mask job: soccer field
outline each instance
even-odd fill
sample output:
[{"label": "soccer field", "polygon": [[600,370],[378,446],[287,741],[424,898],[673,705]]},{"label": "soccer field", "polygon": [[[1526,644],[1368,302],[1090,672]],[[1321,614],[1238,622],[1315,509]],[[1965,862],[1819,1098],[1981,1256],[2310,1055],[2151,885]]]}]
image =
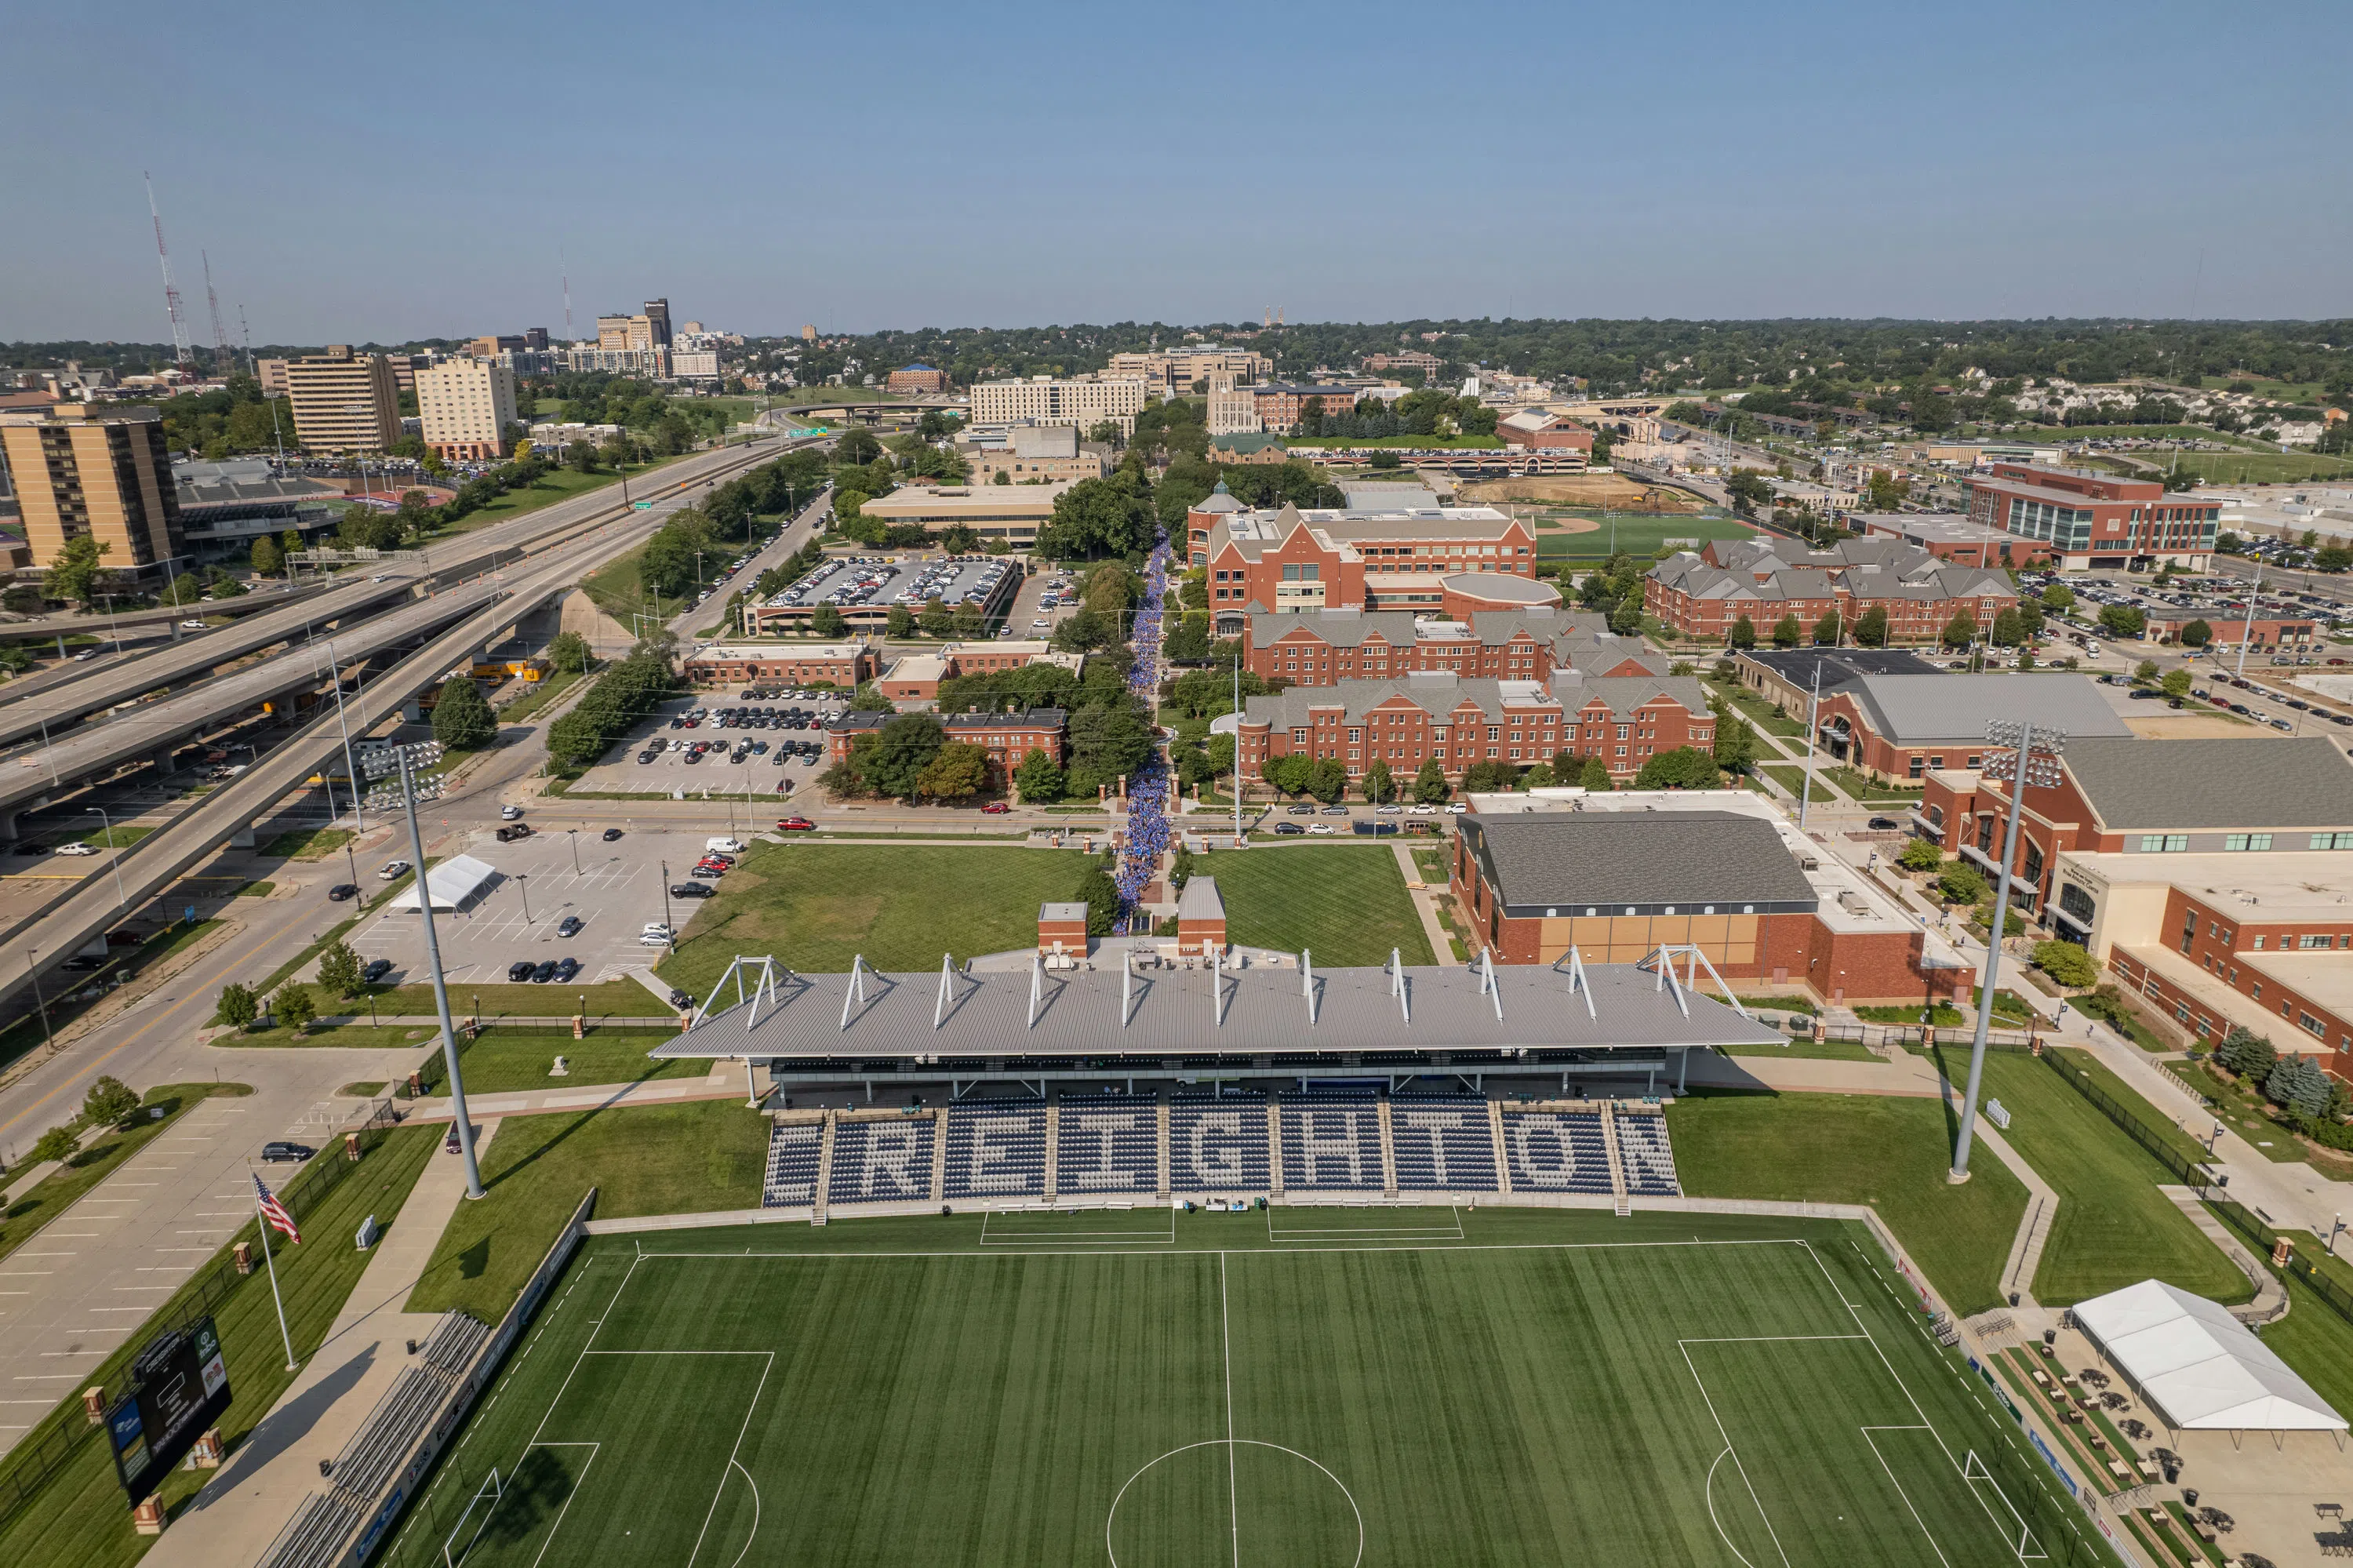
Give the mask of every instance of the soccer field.
[{"label": "soccer field", "polygon": [[1865,1231],[1836,1223],[1508,1210],[1281,1208],[1239,1214],[1131,1211],[853,1221],[591,1238],[400,1533],[387,1560],[407,1568],[611,1564],[1249,1564],[1692,1563],[1764,1568],[1816,1563],[1942,1568],[2108,1562],[1979,1382],[1936,1349]]}]

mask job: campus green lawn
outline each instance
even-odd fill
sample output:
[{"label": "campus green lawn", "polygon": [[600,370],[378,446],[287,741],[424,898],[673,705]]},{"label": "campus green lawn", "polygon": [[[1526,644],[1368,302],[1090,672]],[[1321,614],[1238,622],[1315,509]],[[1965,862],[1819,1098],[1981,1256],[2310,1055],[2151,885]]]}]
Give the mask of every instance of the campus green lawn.
[{"label": "campus green lawn", "polygon": [[1862,1203],[1874,1207],[1947,1300],[1964,1315],[1999,1305],[2000,1274],[2028,1198],[2024,1186],[1996,1160],[1977,1159],[1968,1184],[1948,1185],[1952,1135],[1946,1108],[1934,1098],[1794,1094],[1775,1096],[1705,1096],[1678,1099],[1667,1111],[1680,1181],[1690,1195]]},{"label": "campus green lawn", "polygon": [[[706,1075],[713,1064],[700,1060],[650,1061],[646,1053],[675,1037],[675,1029],[596,1030],[575,1042],[566,1031],[491,1028],[461,1050],[460,1065],[470,1095],[632,1083],[653,1078]],[[549,1069],[559,1054],[566,1058],[569,1071],[565,1078],[551,1077]],[[431,1065],[430,1083],[439,1085],[441,1075],[438,1056]]]},{"label": "campus green lawn", "polygon": [[1214,874],[1228,914],[1229,939],[1237,945],[1312,952],[1315,963],[1326,968],[1386,964],[1394,948],[1408,964],[1432,964],[1435,959],[1390,844],[1313,845],[1212,856],[1196,863],[1196,874]]},{"label": "campus green lawn", "polygon": [[658,966],[662,979],[702,996],[736,954],[770,954],[797,971],[845,971],[860,953],[869,966],[887,970],[937,970],[944,951],[956,958],[1035,947],[1039,906],[1074,897],[1088,860],[1082,853],[994,846],[975,848],[796,842],[757,846],[692,917],[676,954]]},{"label": "campus green lawn", "polygon": [[[2031,1289],[2045,1306],[2064,1306],[2153,1277],[2211,1299],[2232,1303],[2251,1298],[2252,1286],[2221,1252],[2157,1188],[2178,1180],[2083,1097],[2058,1080],[2052,1068],[2021,1053],[1989,1052],[1985,1062],[1984,1096],[2000,1099],[2013,1119],[2003,1136],[2059,1194],[2060,1205]],[[1942,1067],[1952,1082],[1965,1081],[1968,1065],[1966,1045],[1936,1051]],[[2079,1053],[2065,1052],[2062,1059],[2073,1072],[2097,1068]],[[1995,1163],[1981,1153],[1972,1160],[1973,1182]],[[2151,1112],[2145,1123],[2160,1130],[2169,1124]],[[2111,1079],[2101,1086],[2111,1094],[2126,1092]]]},{"label": "campus green lawn", "polygon": [[[1045,1247],[984,1245],[971,1215],[596,1237],[586,1243],[481,1411],[382,1559],[394,1568],[429,1568],[462,1522],[468,1568],[573,1561],[854,1565],[925,1563],[1385,1564],[1736,1563],[1797,1562],[2001,1568],[2018,1556],[1989,1515],[1994,1485],[2054,1536],[2031,1555],[2094,1564],[2096,1548],[2066,1552],[2064,1500],[1960,1371],[1934,1348],[1860,1228],[1817,1222],[1483,1209],[1459,1216],[1461,1239],[1369,1246],[1271,1240],[1264,1214],[1150,1214],[1157,1245],[1052,1246],[1054,1215],[1031,1222]],[[1364,1218],[1453,1234],[1454,1211],[1404,1210]],[[493,1465],[505,1488],[495,1507],[466,1512]],[[1965,1479],[1969,1453],[1991,1463],[1994,1482]]]},{"label": "campus green lawn", "polygon": [[[1731,518],[1698,515],[1664,516],[1588,512],[1582,514],[1599,524],[1599,530],[1572,533],[1547,531],[1539,534],[1536,546],[1539,558],[1604,559],[1614,550],[1643,559],[1652,555],[1671,540],[1742,540],[1755,536],[1758,530]],[[1700,548],[1699,544],[1682,547]]]},{"label": "campus green lawn", "polygon": [[499,1321],[590,1187],[598,1189],[598,1218],[757,1208],[761,1200],[769,1120],[732,1099],[505,1118],[481,1160],[485,1198],[459,1205],[407,1304],[410,1311],[467,1310],[488,1322]]},{"label": "campus green lawn", "polygon": [[2282,1275],[2291,1303],[2287,1316],[2262,1329],[2261,1339],[2337,1410],[2353,1409],[2353,1325],[2335,1312],[2293,1274]]},{"label": "campus green lawn", "polygon": [[142,1099],[142,1110],[126,1129],[111,1128],[85,1134],[81,1147],[57,1170],[0,1210],[0,1259],[18,1249],[144,1146],[174,1126],[185,1111],[208,1097],[245,1097],[253,1091],[241,1082],[162,1085],[147,1090]]},{"label": "campus green lawn", "polygon": [[1802,723],[1783,713],[1770,703],[1736,683],[1727,683],[1715,682],[1715,688],[1736,709],[1757,727],[1772,735],[1802,739],[1805,732]]},{"label": "campus green lawn", "polygon": [[[305,1239],[299,1246],[276,1238],[276,1271],[296,1356],[305,1360],[316,1352],[374,1254],[356,1250],[351,1239],[364,1216],[374,1214],[386,1232],[438,1143],[438,1128],[409,1128],[393,1132],[317,1204],[296,1211]],[[153,1542],[132,1531],[120,1482],[102,1438],[93,1436],[40,1489],[28,1507],[0,1526],[0,1561],[16,1568],[118,1568],[137,1561]],[[234,1398],[219,1426],[233,1454],[290,1383],[269,1284],[259,1268],[213,1308]],[[85,1380],[113,1392],[123,1388],[129,1362],[152,1335],[139,1330]],[[159,1493],[169,1510],[183,1508],[216,1472],[182,1470],[172,1473]],[[174,1296],[154,1316],[160,1321],[175,1321],[183,1315],[185,1292]],[[56,1417],[70,1426],[83,1426],[76,1383],[70,1410]],[[250,1223],[238,1234],[255,1240]]]},{"label": "campus green lawn", "polygon": [[[635,980],[616,980],[591,984],[449,984],[447,990],[454,1021],[474,1014],[489,1021],[509,1016],[572,1016],[585,1006],[587,1017],[668,1017],[671,1012],[665,1000]],[[430,981],[377,989],[374,1005],[378,1015],[429,1017],[436,1015],[436,1003]],[[322,1010],[366,1015],[365,998],[332,1001],[322,999]]]}]

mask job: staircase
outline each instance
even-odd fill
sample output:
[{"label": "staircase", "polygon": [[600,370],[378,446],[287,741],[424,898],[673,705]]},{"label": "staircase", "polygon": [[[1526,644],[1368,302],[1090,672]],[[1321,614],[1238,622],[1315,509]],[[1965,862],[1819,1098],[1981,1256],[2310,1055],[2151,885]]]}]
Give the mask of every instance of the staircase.
[{"label": "staircase", "polygon": [[1619,1218],[1630,1217],[1632,1207],[1625,1179],[1623,1163],[1618,1141],[1615,1118],[1609,1107],[1605,1105],[1601,1120],[1613,1194],[1613,1212]]}]

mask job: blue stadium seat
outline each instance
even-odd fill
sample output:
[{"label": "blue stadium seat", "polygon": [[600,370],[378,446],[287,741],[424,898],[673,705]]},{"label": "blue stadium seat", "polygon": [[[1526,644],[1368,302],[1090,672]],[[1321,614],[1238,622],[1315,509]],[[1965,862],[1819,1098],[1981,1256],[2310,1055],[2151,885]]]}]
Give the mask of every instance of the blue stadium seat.
[{"label": "blue stadium seat", "polygon": [[1680,1195],[1680,1189],[1663,1115],[1635,1112],[1614,1115],[1614,1118],[1620,1165],[1627,1192],[1634,1195]]},{"label": "blue stadium seat", "polygon": [[833,1156],[828,1189],[828,1206],[874,1202],[925,1201],[929,1199],[936,1123],[927,1116],[877,1121],[843,1121],[836,1127]]},{"label": "blue stadium seat", "polygon": [[1266,1108],[1263,1095],[1253,1090],[1216,1095],[1179,1093],[1172,1102],[1170,1144],[1171,1195],[1203,1192],[1265,1192],[1271,1191]]},{"label": "blue stadium seat", "polygon": [[1614,1192],[1601,1116],[1599,1111],[1520,1111],[1506,1108],[1502,1114],[1506,1157],[1514,1191],[1561,1192],[1609,1195]]},{"label": "blue stadium seat", "polygon": [[1377,1096],[1370,1090],[1329,1092],[1285,1093],[1278,1097],[1285,1192],[1382,1192],[1384,1184]]},{"label": "blue stadium seat", "polygon": [[1391,1138],[1399,1192],[1495,1192],[1499,1188],[1487,1100],[1472,1095],[1412,1095],[1393,1097],[1390,1108]]},{"label": "blue stadium seat", "polygon": [[818,1123],[776,1123],[772,1128],[762,1202],[763,1208],[807,1206],[813,1202],[822,1144],[823,1126]]},{"label": "blue stadium seat", "polygon": [[1063,1096],[1059,1102],[1056,1157],[1057,1196],[1076,1198],[1101,1195],[1155,1196],[1158,1191],[1157,1102],[1152,1095],[1091,1094]]},{"label": "blue stadium seat", "polygon": [[957,1101],[947,1110],[947,1145],[943,1192],[946,1198],[1042,1197],[1045,1190],[1047,1115],[1044,1100],[1034,1097]]}]

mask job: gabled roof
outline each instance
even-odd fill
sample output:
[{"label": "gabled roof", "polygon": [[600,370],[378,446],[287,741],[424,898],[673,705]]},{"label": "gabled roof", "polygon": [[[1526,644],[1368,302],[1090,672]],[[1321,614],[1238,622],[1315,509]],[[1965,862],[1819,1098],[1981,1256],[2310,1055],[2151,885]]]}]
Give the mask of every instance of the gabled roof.
[{"label": "gabled roof", "polygon": [[1225,908],[1214,876],[1196,874],[1188,877],[1178,899],[1177,913],[1180,921],[1203,921],[1222,922],[1226,917]]},{"label": "gabled roof", "polygon": [[2151,1279],[2076,1304],[2073,1310],[2077,1322],[2175,1428],[2236,1431],[2345,1430],[2348,1422],[2283,1360],[2222,1307],[2158,1280]]},{"label": "gabled roof", "polygon": [[2109,832],[2266,829],[2353,831],[2353,766],[2327,737],[2274,738],[2176,739],[2101,738],[2072,742],[2065,754],[2065,768]]},{"label": "gabled roof", "polygon": [[[2132,732],[2089,676],[2060,673],[1947,673],[1929,674],[1864,674],[1841,686],[1862,708],[1871,731],[1895,746],[1913,746],[1943,742],[1982,747],[1989,723],[2015,720],[2051,726],[2071,736],[2130,738]],[[2168,758],[2176,742],[2162,742]]]},{"label": "gabled roof", "polygon": [[1365,714],[1401,697],[1441,720],[1467,704],[1488,715],[1499,715],[1508,708],[1558,707],[1559,704],[1546,685],[1531,681],[1459,676],[1451,672],[1425,671],[1413,673],[1402,680],[1347,680],[1323,686],[1293,686],[1280,693],[1245,698],[1246,721],[1282,728],[1310,725],[1315,713],[1341,710],[1341,723],[1359,722]]},{"label": "gabled roof", "polygon": [[1771,821],[1736,812],[1678,810],[1651,813],[1600,811],[1464,817],[1460,829],[1507,910],[1557,908],[1563,916],[1672,906],[1680,913],[1698,914],[1711,904],[1721,913],[1813,910],[1820,897]]},{"label": "gabled roof", "polygon": [[1697,677],[1663,675],[1605,676],[1572,669],[1554,671],[1548,685],[1566,709],[1576,712],[1600,701],[1616,717],[1626,717],[1643,706],[1660,699],[1674,702],[1696,716],[1710,712],[1706,691]]}]

